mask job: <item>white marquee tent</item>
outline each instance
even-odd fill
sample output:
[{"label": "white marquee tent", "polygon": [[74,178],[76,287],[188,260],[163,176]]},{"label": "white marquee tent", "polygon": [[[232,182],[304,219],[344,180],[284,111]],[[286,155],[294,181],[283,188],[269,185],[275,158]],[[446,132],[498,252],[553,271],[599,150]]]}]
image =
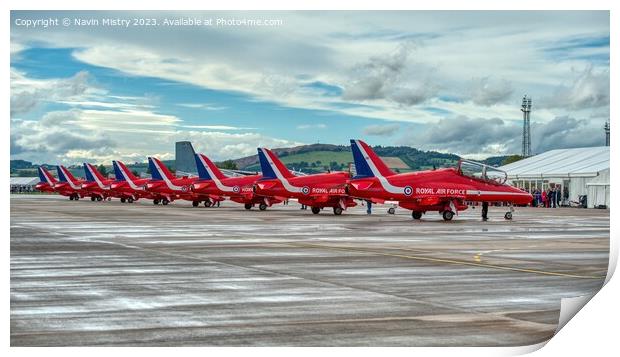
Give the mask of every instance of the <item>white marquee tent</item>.
[{"label": "white marquee tent", "polygon": [[537,155],[500,167],[499,169],[507,172],[508,179],[514,185],[531,192],[534,188],[543,189],[554,186],[560,185],[563,191],[568,190],[568,201],[578,201],[580,195],[587,195],[588,207],[590,208],[602,205],[609,207],[610,169],[610,154],[609,147],[593,147],[553,150]]}]

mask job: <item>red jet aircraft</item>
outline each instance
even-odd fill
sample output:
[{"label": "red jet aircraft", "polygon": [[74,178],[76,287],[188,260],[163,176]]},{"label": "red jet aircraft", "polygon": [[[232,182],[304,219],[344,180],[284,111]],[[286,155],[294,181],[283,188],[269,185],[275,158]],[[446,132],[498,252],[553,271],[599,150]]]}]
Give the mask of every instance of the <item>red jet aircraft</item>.
[{"label": "red jet aircraft", "polygon": [[131,203],[141,198],[150,199],[161,199],[162,197],[157,196],[147,191],[145,187],[150,179],[146,178],[138,178],[127,168],[125,164],[120,161],[112,161],[116,180],[111,185],[111,189],[113,193],[114,197],[118,197],[122,203],[126,202]]},{"label": "red jet aircraft", "polygon": [[413,219],[420,219],[423,213],[430,211],[438,211],[446,221],[451,220],[458,211],[468,209],[466,201],[474,201],[483,202],[483,219],[486,219],[486,208],[489,202],[507,202],[511,204],[510,211],[505,214],[505,219],[512,219],[513,204],[524,205],[532,202],[532,197],[529,193],[505,184],[506,178],[506,173],[489,166],[471,161],[461,160],[457,168],[449,168],[398,174],[392,172],[368,145],[360,140],[350,140],[356,169],[356,176],[352,178],[347,186],[347,191],[351,196],[368,200],[378,203],[382,203],[388,200],[393,201],[398,201],[399,206],[411,210]]},{"label": "red jet aircraft", "polygon": [[291,198],[296,198],[300,204],[310,206],[314,214],[318,214],[323,207],[332,207],[335,215],[340,215],[345,208],[356,206],[356,202],[345,193],[346,182],[351,177],[345,172],[339,172],[316,174],[304,176],[294,176],[273,152],[265,148],[258,148],[258,154],[263,176],[255,185],[255,192],[262,196],[274,197],[280,200]]},{"label": "red jet aircraft", "polygon": [[153,202],[158,205],[160,199],[163,206],[177,199],[192,201],[194,207],[197,207],[201,201],[205,201],[205,206],[208,207],[214,203],[211,198],[205,195],[199,195],[192,192],[190,186],[199,179],[196,177],[185,177],[179,178],[175,177],[159,159],[150,156],[148,159],[152,178],[146,185],[146,190],[163,198],[156,198]]},{"label": "red jet aircraft", "polygon": [[91,197],[91,201],[101,201],[111,196],[112,196],[111,185],[114,181],[114,180],[104,178],[94,165],[87,163],[83,163],[85,173],[86,181],[80,187],[85,191],[86,195]]},{"label": "red jet aircraft", "polygon": [[255,183],[262,178],[262,175],[252,175],[236,177],[226,177],[209,158],[202,154],[195,154],[197,169],[199,176],[199,180],[192,184],[191,188],[193,192],[201,195],[205,195],[214,200],[222,200],[226,197],[235,202],[244,204],[245,208],[249,210],[257,203],[260,210],[264,210],[274,204],[282,201],[275,198],[259,195],[253,192],[253,188]]},{"label": "red jet aircraft", "polygon": [[38,171],[39,177],[41,181],[34,188],[42,192],[55,192],[54,186],[57,181],[51,174],[51,173],[41,166],[39,166]]},{"label": "red jet aircraft", "polygon": [[76,179],[71,173],[71,172],[61,165],[57,165],[57,170],[59,181],[54,184],[54,190],[61,195],[68,196],[70,200],[77,200],[86,196],[86,191],[80,186],[86,181]]}]

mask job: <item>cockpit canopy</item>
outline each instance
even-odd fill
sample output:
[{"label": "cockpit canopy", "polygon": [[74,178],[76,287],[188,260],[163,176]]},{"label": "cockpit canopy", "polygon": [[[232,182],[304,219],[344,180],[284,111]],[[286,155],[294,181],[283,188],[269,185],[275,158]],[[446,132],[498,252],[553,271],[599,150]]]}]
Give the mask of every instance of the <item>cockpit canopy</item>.
[{"label": "cockpit canopy", "polygon": [[504,184],[507,179],[507,173],[503,171],[488,165],[483,164],[475,161],[461,159],[458,164],[458,170],[465,176],[471,177],[476,179],[493,182],[499,184]]}]

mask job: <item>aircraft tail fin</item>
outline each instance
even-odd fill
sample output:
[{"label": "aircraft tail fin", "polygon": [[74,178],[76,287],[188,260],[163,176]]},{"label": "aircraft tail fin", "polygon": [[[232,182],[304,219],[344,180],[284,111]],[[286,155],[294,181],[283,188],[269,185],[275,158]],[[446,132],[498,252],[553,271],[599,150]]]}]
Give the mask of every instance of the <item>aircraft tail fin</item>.
[{"label": "aircraft tail fin", "polygon": [[39,177],[41,181],[49,184],[52,185],[56,182],[56,179],[52,176],[50,172],[42,166],[38,166],[38,171]]},{"label": "aircraft tail fin", "polygon": [[64,182],[68,182],[73,183],[77,181],[76,179],[68,169],[62,165],[57,165],[57,170],[59,181]]},{"label": "aircraft tail fin", "polygon": [[164,180],[164,177],[169,180],[172,180],[176,178],[164,164],[158,159],[154,157],[149,157],[148,160],[152,178],[155,180]]},{"label": "aircraft tail fin", "polygon": [[89,163],[83,163],[84,167],[85,176],[88,182],[89,181],[95,181],[99,180],[100,182],[104,180],[105,179],[95,166]]},{"label": "aircraft tail fin", "polygon": [[371,147],[361,140],[356,140],[352,139],[350,140],[356,171],[356,178],[383,176],[389,176],[394,175],[394,171],[390,170],[380,157],[373,151]]},{"label": "aircraft tail fin", "polygon": [[196,173],[197,168],[195,160],[195,151],[190,141],[180,141],[175,143],[175,167],[178,172],[184,172],[193,174]]},{"label": "aircraft tail fin", "polygon": [[294,176],[290,171],[280,160],[272,151],[266,148],[258,148],[258,155],[261,167],[263,178],[271,179],[282,178],[290,178]]},{"label": "aircraft tail fin", "polygon": [[114,160],[116,161],[112,161],[115,174],[115,177],[117,181],[125,181],[129,180],[134,181],[138,179],[127,167],[123,162]]},{"label": "aircraft tail fin", "polygon": [[200,154],[195,154],[195,159],[196,165],[198,172],[199,178],[205,180],[213,180],[214,178],[221,179],[227,178],[220,170],[206,155]]}]

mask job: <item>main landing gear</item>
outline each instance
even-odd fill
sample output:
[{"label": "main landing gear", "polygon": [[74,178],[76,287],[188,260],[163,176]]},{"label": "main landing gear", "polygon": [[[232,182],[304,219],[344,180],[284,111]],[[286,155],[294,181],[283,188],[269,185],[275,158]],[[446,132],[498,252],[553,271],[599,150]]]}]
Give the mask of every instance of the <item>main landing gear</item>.
[{"label": "main landing gear", "polygon": [[507,220],[512,220],[513,212],[514,212],[514,208],[511,203],[510,208],[510,210],[509,211],[505,213],[504,218]]},{"label": "main landing gear", "polygon": [[212,205],[211,201],[210,200],[206,200],[204,203],[204,206],[207,207],[211,207]]},{"label": "main landing gear", "polygon": [[244,208],[247,210],[249,210],[254,206],[250,203],[246,203],[244,206]]},{"label": "main landing gear", "polygon": [[333,208],[333,211],[335,215],[341,215],[343,211],[344,210],[340,207],[338,206]]},{"label": "main landing gear", "polygon": [[78,194],[71,194],[69,197],[70,200],[76,200],[76,201],[80,199],[78,198],[80,198]]},{"label": "main landing gear", "polygon": [[200,203],[200,201],[193,201],[192,204],[193,207],[198,207]]},{"label": "main landing gear", "polygon": [[96,197],[95,196],[91,196],[91,201],[95,201],[96,199]]},{"label": "main landing gear", "polygon": [[163,198],[161,202],[162,202],[162,205],[168,205],[170,201],[168,199],[164,198]]},{"label": "main landing gear", "polygon": [[395,209],[396,208],[392,207],[390,208],[389,208],[387,212],[392,215],[395,214]]},{"label": "main landing gear", "polygon": [[452,211],[446,210],[447,211],[443,211],[442,215],[444,220],[447,221],[453,220],[454,214]]},{"label": "main landing gear", "polygon": [[265,203],[260,203],[259,206],[259,210],[263,211],[266,210],[267,206]]},{"label": "main landing gear", "polygon": [[418,211],[412,211],[412,218],[416,220],[420,220],[422,216],[423,213]]},{"label": "main landing gear", "polygon": [[321,208],[319,207],[312,207],[311,210],[313,214],[319,214],[321,210]]},{"label": "main landing gear", "polygon": [[160,203],[160,199],[154,199],[153,202],[154,205],[158,205]]}]

